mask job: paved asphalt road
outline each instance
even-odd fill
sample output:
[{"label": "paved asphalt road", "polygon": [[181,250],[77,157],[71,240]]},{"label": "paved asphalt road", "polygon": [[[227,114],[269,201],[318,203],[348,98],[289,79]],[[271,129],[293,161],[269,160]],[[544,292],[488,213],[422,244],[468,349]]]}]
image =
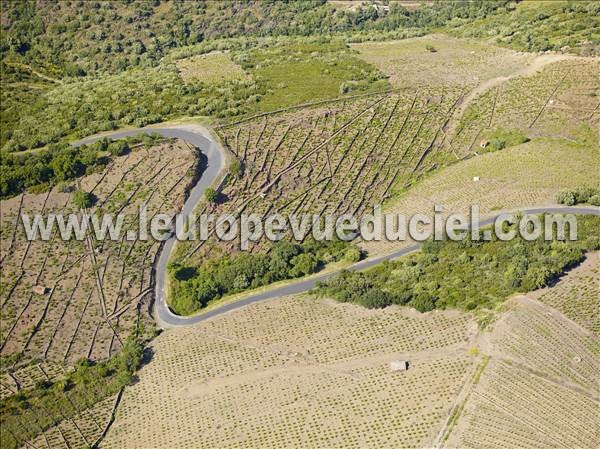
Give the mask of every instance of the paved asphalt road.
[{"label": "paved asphalt road", "polygon": [[[157,263],[155,267],[156,279],[154,309],[155,318],[160,326],[164,328],[194,325],[206,321],[224,313],[241,308],[254,303],[283,296],[305,292],[315,287],[317,282],[335,276],[339,272],[332,272],[293,282],[289,284],[243,298],[237,301],[225,304],[202,314],[193,316],[178,316],[171,312],[166,303],[165,282],[169,257],[175,241],[174,235],[164,243]],[[201,178],[191,192],[183,207],[182,214],[186,217],[192,212],[196,204],[203,196],[204,190],[214,182],[225,165],[225,150],[220,147],[219,143],[214,141],[207,130],[201,126],[191,125],[145,128],[123,131],[91,137],[74,143],[76,145],[92,142],[106,136],[113,138],[119,138],[144,133],[158,133],[165,136],[180,138],[199,148],[207,158],[207,167]],[[414,244],[385,255],[364,260],[351,266],[349,270],[365,270],[387,260],[392,260],[419,250],[419,244]],[[600,215],[600,208],[570,207],[546,207],[523,209],[523,213],[535,214],[548,213],[569,213],[587,215]],[[481,220],[480,226],[485,226],[493,223],[499,214]]]}]

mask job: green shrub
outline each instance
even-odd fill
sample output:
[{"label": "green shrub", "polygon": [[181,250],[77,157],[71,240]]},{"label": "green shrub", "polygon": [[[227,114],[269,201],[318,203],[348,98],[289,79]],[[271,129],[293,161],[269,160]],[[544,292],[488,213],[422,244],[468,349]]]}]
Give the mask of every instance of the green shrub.
[{"label": "green shrub", "polygon": [[[78,417],[82,410],[88,408],[113,395],[133,381],[135,372],[143,362],[143,344],[132,334],[126,339],[119,355],[108,360],[100,362],[93,362],[87,359],[82,359],[75,365],[74,370],[67,373],[64,378],[54,382],[44,380],[30,389],[22,390],[17,394],[3,398],[0,402],[0,429],[0,447],[13,449],[22,445],[16,443],[30,440],[64,420],[69,421]],[[35,426],[24,426],[23,423],[35,423]]]},{"label": "green shrub", "polygon": [[[600,195],[600,190],[591,187],[585,186],[581,186],[574,189],[566,189],[559,191],[556,197],[556,201],[560,204],[564,204],[570,206],[577,204],[584,203],[588,203],[595,205],[599,204],[592,204],[592,198],[596,197]],[[599,200],[594,199],[595,203]]]},{"label": "green shrub", "polygon": [[558,192],[557,196],[556,194],[556,199],[557,203],[562,204],[569,206],[576,204],[576,198],[574,192],[570,190],[565,189]]},{"label": "green shrub", "polygon": [[363,255],[361,251],[358,247],[352,246],[346,252],[344,256],[344,261],[348,262],[353,263],[359,262],[362,259]]},{"label": "green shrub", "polygon": [[92,193],[81,190],[77,190],[74,194],[72,200],[74,205],[80,209],[86,209],[92,207],[96,201],[96,197]]},{"label": "green shrub", "polygon": [[243,174],[243,167],[241,163],[238,159],[234,159],[231,163],[229,169],[231,175],[237,177],[241,177]]},{"label": "green shrub", "polygon": [[367,308],[372,309],[379,309],[384,308],[392,304],[391,296],[386,292],[374,288],[369,290],[363,295],[360,298],[360,304]]},{"label": "green shrub", "polygon": [[63,181],[60,181],[56,186],[57,191],[61,193],[69,193],[73,191],[73,186]]},{"label": "green shrub", "polygon": [[208,187],[205,191],[205,198],[208,202],[212,203],[216,203],[217,202],[218,194],[214,188],[210,187]]},{"label": "green shrub", "polygon": [[595,194],[589,198],[589,203],[592,205],[596,206],[600,206],[600,194]]},{"label": "green shrub", "polygon": [[293,257],[290,261],[292,267],[289,274],[293,277],[299,277],[311,274],[317,270],[318,266],[318,261],[314,254],[308,253],[303,253]]},{"label": "green shrub", "polygon": [[581,186],[574,189],[573,193],[574,193],[576,204],[588,202],[591,197],[599,193],[598,189],[593,188],[585,186]]},{"label": "green shrub", "polygon": [[414,308],[420,312],[424,313],[435,309],[435,302],[436,302],[435,298],[430,295],[426,293],[421,293],[414,298],[414,299],[410,301],[408,305]]},{"label": "green shrub", "polygon": [[126,154],[129,150],[129,144],[124,140],[118,140],[112,142],[107,146],[107,150],[109,151],[111,155],[116,156],[120,156]]}]

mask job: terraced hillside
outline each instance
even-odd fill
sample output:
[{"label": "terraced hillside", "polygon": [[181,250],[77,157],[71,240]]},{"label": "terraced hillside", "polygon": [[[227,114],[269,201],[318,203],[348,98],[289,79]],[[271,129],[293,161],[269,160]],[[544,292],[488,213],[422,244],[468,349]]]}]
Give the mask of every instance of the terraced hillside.
[{"label": "terraced hillside", "polygon": [[[600,422],[597,411],[600,404],[598,393],[597,375],[600,365],[598,336],[568,319],[558,311],[527,297],[518,297],[510,304],[508,311],[494,324],[492,331],[483,334],[480,349],[489,357],[487,365],[478,377],[465,401],[457,405],[457,423],[444,447],[485,448],[524,447],[550,448],[557,447],[594,447],[599,437],[598,430]],[[550,288],[548,293],[567,299],[564,289]],[[567,283],[576,281],[578,274],[569,275],[563,282]],[[597,268],[597,252],[588,263]],[[588,305],[580,303],[579,310],[584,311]]]},{"label": "terraced hillside", "polygon": [[[352,100],[327,103],[323,105],[258,117],[235,125],[224,126],[218,130],[224,144],[238,160],[242,168],[239,174],[231,176],[223,187],[221,204],[206,204],[201,211],[207,213],[239,213],[247,211],[257,214],[275,213],[289,214],[311,213],[324,214],[360,212],[388,197],[394,185],[406,183],[443,162],[456,159],[461,155],[449,153],[441,145],[443,138],[443,128],[452,113],[459,95],[458,89],[439,89],[426,92],[396,91],[384,94],[363,96]],[[207,244],[186,242],[178,247],[179,254],[189,263],[198,262],[214,251],[217,243],[209,239]],[[219,242],[222,251],[233,252],[239,243],[235,242]],[[252,247],[258,251],[263,242]]]},{"label": "terraced hillside", "polygon": [[469,105],[456,128],[456,133],[451,141],[452,147],[477,151],[480,140],[486,139],[486,134],[498,128],[523,130],[530,137],[536,136],[557,137],[572,139],[588,134],[592,143],[598,144],[597,136],[593,131],[600,124],[600,101],[598,97],[600,93],[600,61],[596,58],[577,58],[560,61],[547,65],[540,71],[530,76],[523,76],[512,79],[493,87],[478,97]]},{"label": "terraced hillside", "polygon": [[[23,225],[16,220],[20,214],[81,213],[73,203],[73,191],[62,192],[56,187],[40,194],[27,193],[2,202],[2,308],[1,347],[4,369],[15,369],[34,360],[46,360],[71,366],[79,359],[103,360],[116,354],[126,337],[133,332],[152,331],[154,324],[149,320],[148,307],[152,293],[152,265],[160,244],[154,240],[140,241],[137,232],[134,240],[128,240],[124,231],[120,241],[96,241],[89,235],[82,241],[72,239],[67,242],[61,240],[57,230],[48,241],[41,240],[27,241]],[[123,212],[127,217],[122,228],[136,231],[138,206],[147,205],[149,218],[159,211],[175,213],[181,206],[195,160],[195,153],[183,142],[166,143],[153,147],[138,147],[127,155],[118,157],[102,171],[82,178],[77,187],[98,197],[96,204],[89,212]],[[33,290],[36,285],[45,287],[48,292],[41,294]]]}]

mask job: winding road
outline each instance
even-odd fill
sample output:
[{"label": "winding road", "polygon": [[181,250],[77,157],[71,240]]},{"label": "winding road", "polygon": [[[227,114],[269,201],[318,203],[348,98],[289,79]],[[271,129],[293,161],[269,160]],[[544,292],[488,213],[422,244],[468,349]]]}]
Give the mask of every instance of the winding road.
[{"label": "winding road", "polygon": [[[225,313],[244,307],[251,304],[284,296],[305,292],[315,287],[317,283],[336,275],[340,271],[335,271],[313,276],[255,294],[251,294],[237,301],[226,303],[209,311],[194,316],[180,316],[173,313],[169,308],[166,301],[166,282],[168,261],[176,239],[174,235],[163,243],[155,268],[155,288],[154,317],[160,327],[165,328],[187,326],[203,322]],[[181,212],[186,219],[203,197],[205,189],[213,184],[224,170],[227,158],[226,152],[206,128],[199,125],[175,125],[171,126],[142,128],[103,134],[72,143],[76,145],[87,144],[104,137],[119,138],[145,133],[157,133],[166,137],[179,138],[200,149],[207,159],[207,166],[197,184],[192,188]],[[396,259],[419,250],[420,244],[414,244],[384,255],[363,260],[351,266],[349,270],[365,270],[385,261]],[[569,213],[585,215],[600,215],[600,208],[558,206],[557,207],[535,207],[522,209],[521,212],[530,214],[553,213]],[[480,226],[491,225],[501,213],[481,219]]]}]

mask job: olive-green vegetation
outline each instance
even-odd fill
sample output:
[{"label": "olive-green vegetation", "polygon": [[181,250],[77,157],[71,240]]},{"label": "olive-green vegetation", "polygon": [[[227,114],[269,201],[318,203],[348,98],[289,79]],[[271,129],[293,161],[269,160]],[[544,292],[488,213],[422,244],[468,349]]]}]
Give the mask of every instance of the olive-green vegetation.
[{"label": "olive-green vegetation", "polygon": [[74,148],[67,144],[54,144],[43,150],[35,152],[22,154],[15,154],[0,152],[0,168],[3,174],[0,184],[0,197],[4,198],[13,196],[28,188],[35,187],[39,189],[46,188],[54,182],[59,182],[71,180],[104,165],[108,162],[107,158],[100,156],[95,148],[91,147]]},{"label": "olive-green vegetation", "polygon": [[298,36],[321,35],[339,32],[370,30],[387,31],[402,28],[441,26],[457,18],[463,21],[487,17],[509,0],[462,2],[436,2],[411,12],[394,2],[387,11],[366,5],[355,10],[337,7],[323,0],[285,1],[201,1],[197,2],[148,0],[39,2],[32,0],[15,2],[2,0],[3,13],[1,49],[3,58],[7,53],[28,64],[45,67],[48,72],[56,75],[77,76],[104,71],[116,71],[136,65],[152,67],[173,48],[189,46],[205,41],[238,36]]},{"label": "olive-green vegetation", "polygon": [[238,53],[234,58],[243,68],[250,72],[260,85],[264,95],[257,104],[259,110],[267,111],[316,100],[338,97],[343,94],[364,92],[389,88],[389,84],[378,70],[355,56],[343,41],[332,41],[328,43],[291,41],[275,44],[270,48]]},{"label": "olive-green vegetation", "polygon": [[106,165],[110,160],[110,156],[119,156],[129,151],[130,146],[140,144],[151,145],[164,138],[158,135],[141,135],[117,140],[101,139],[92,144],[76,147],[63,143],[50,145],[46,148],[31,152],[13,153],[0,152],[0,171],[2,175],[0,182],[0,198],[5,198],[13,196],[29,188],[34,188],[38,191],[45,190],[54,184],[62,183],[92,172]]},{"label": "olive-green vegetation", "polygon": [[64,378],[53,383],[49,381],[39,383],[35,388],[22,391],[0,401],[0,447],[7,449],[20,447],[44,431],[56,425],[60,422],[72,418],[102,400],[114,394],[133,381],[135,372],[142,362],[143,348],[141,343],[131,336],[124,344],[119,355],[105,362],[93,363],[86,359],[81,360]]},{"label": "olive-green vegetation", "polygon": [[214,115],[218,117],[234,115],[246,110],[245,104],[258,92],[258,87],[250,80],[229,80],[218,84],[184,83],[173,64],[162,68],[136,69],[98,79],[90,78],[58,85],[36,99],[33,103],[23,107],[19,113],[19,119],[14,128],[3,130],[4,150],[13,151],[35,148],[71,137],[81,137],[125,126],[144,126],[182,115]]},{"label": "olive-green vegetation", "polygon": [[232,256],[226,256],[208,261],[199,268],[189,267],[173,262],[169,267],[171,288],[170,297],[170,308],[179,315],[188,315],[207,306],[210,302],[223,296],[266,285],[277,281],[305,276],[320,270],[325,264],[342,260],[353,262],[360,260],[362,254],[357,247],[341,240],[317,241],[310,239],[301,244],[297,244],[284,240],[274,244],[269,253],[242,253]]},{"label": "olive-green vegetation", "polygon": [[[343,53],[338,57],[328,54],[313,58],[299,45],[286,63],[279,49],[268,55],[252,54],[257,38],[263,39],[261,46],[268,46],[280,36],[315,37],[327,41],[335,33],[349,40],[354,32],[358,40],[386,38],[381,33],[442,26],[455,16],[469,21],[492,14],[507,1],[447,2],[425,6],[416,11],[409,11],[394,3],[387,12],[366,6],[354,11],[334,7],[323,0],[290,2],[181,2],[141,1],[99,2],[89,1],[37,2],[32,0],[19,2],[2,0],[3,17],[0,50],[2,65],[2,94],[0,147],[10,151],[40,147],[71,136],[81,136],[126,125],[140,126],[178,116],[201,115],[224,117],[245,113],[260,97],[266,88],[270,93],[258,109],[263,110],[287,105],[299,94],[297,103],[311,99],[311,95],[318,93],[316,99],[328,97],[341,91],[364,90],[368,81],[379,79],[367,65]],[[247,51],[249,64],[254,58],[261,67],[254,66],[259,85],[247,78],[225,79],[210,83],[197,80],[183,83],[170,52],[180,56],[206,53],[215,49]]]},{"label": "olive-green vegetation", "polygon": [[488,39],[493,38],[496,43],[510,47],[516,50],[534,51],[561,50],[585,55],[600,55],[600,4],[596,1],[525,1],[519,3],[511,2],[483,18],[463,23],[457,20],[447,21],[445,30],[463,37],[471,37]]},{"label": "olive-green vegetation", "polygon": [[86,209],[92,207],[96,201],[96,197],[92,193],[81,190],[76,190],[73,195],[73,204],[80,209]]},{"label": "olive-green vegetation", "polygon": [[394,304],[410,306],[422,312],[438,309],[455,308],[466,310],[492,308],[516,292],[526,292],[546,286],[568,269],[581,262],[586,251],[600,249],[600,217],[590,216],[577,216],[578,241],[544,241],[543,236],[533,241],[527,241],[519,236],[511,241],[501,241],[494,236],[490,241],[474,240],[469,237],[460,241],[426,241],[419,253],[395,261],[387,262],[365,272],[344,271],[338,276],[319,284],[315,291],[317,295],[331,297],[343,302],[352,302],[371,308],[381,308]]},{"label": "olive-green vegetation", "polygon": [[[230,117],[256,110],[264,111],[356,91],[373,90],[386,86],[385,80],[370,66],[354,57],[343,44],[335,44],[339,38],[353,42],[419,35],[432,30],[484,37],[500,32],[515,48],[533,50],[546,49],[539,41],[549,40],[552,49],[566,43],[575,49],[592,48],[598,43],[597,3],[585,2],[547,6],[530,2],[515,6],[509,1],[437,2],[409,11],[394,2],[387,11],[367,5],[354,11],[333,6],[323,1],[277,2],[168,2],[154,1],[90,2],[76,1],[54,2],[4,1],[0,53],[2,57],[2,94],[0,146],[9,151],[36,148],[71,137],[78,137],[127,125],[140,126],[180,116]],[[237,61],[257,78],[184,81],[173,62],[180,57],[206,53],[216,49],[237,51]],[[319,48],[314,39],[333,44]],[[532,28],[533,32],[523,33],[524,26]],[[557,44],[554,36],[563,36]]]},{"label": "olive-green vegetation", "polygon": [[207,201],[213,203],[217,201],[218,195],[218,194],[214,188],[210,187],[208,187],[205,191],[205,197]]},{"label": "olive-green vegetation", "polygon": [[500,150],[525,143],[530,140],[522,131],[517,129],[511,130],[506,130],[502,128],[498,128],[487,132],[483,133],[484,140],[488,140],[488,145],[484,148],[478,150],[478,153],[483,153]]},{"label": "olive-green vegetation", "polygon": [[587,186],[583,186],[573,189],[564,189],[558,192],[556,196],[556,201],[560,204],[564,204],[568,206],[585,203],[595,206],[600,206],[600,189],[594,188]]}]

